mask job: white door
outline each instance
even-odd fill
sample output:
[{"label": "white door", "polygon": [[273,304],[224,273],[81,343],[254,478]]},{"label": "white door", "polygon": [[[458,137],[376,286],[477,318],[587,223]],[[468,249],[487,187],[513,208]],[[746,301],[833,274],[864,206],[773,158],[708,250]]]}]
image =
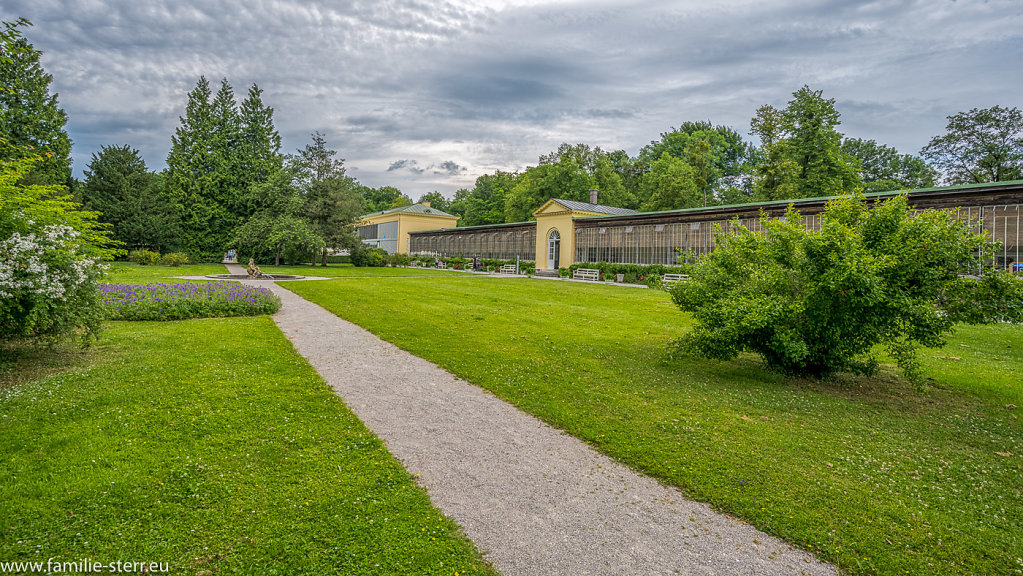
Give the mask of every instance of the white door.
[{"label": "white door", "polygon": [[548,269],[559,269],[560,244],[560,233],[555,229],[550,232],[548,239]]}]

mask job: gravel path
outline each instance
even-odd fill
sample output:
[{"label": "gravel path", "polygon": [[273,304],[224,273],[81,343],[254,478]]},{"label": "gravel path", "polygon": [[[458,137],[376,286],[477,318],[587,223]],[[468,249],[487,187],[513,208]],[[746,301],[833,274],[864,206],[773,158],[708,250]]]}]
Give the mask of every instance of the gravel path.
[{"label": "gravel path", "polygon": [[459,523],[492,564],[506,576],[548,574],[835,575],[834,567],[705,505],[688,500],[685,496],[598,453],[581,441],[552,428],[477,387],[462,381],[423,359],[411,355],[274,283],[262,282],[280,296],[284,305],[274,318],[279,327],[356,414],[419,479],[436,506]]}]

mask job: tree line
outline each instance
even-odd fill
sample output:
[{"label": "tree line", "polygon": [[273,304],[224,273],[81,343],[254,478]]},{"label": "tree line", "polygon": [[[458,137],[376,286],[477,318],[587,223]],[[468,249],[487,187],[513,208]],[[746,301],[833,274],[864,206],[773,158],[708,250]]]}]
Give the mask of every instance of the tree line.
[{"label": "tree line", "polygon": [[[165,171],[152,171],[131,145],[108,145],[93,153],[81,183],[71,176],[71,141],[65,130],[67,116],[49,90],[52,78],[39,64],[39,53],[16,31],[23,21],[3,24],[11,47],[0,63],[0,154],[7,160],[43,154],[22,179],[23,183],[66,186],[85,208],[99,212],[115,238],[129,248],[185,252],[195,260],[215,260],[230,246],[263,261],[315,256],[324,264],[328,249],[360,249],[352,224],[359,215],[413,203],[409,197],[393,187],[368,188],[346,174],[343,160],[317,131],[305,147],[293,154],[283,154],[271,107],[263,102],[261,89],[253,83],[240,103],[226,78],[215,91],[204,76],[188,94],[184,112],[173,135]],[[460,217],[459,226],[467,226],[531,220],[533,211],[552,197],[587,202],[591,188],[600,190],[600,204],[650,211],[832,195],[862,189],[868,192],[927,187],[931,185],[1023,179],[1023,114],[1016,108],[975,109],[949,116],[945,134],[933,138],[917,155],[904,154],[877,141],[843,137],[834,100],[804,85],[783,108],[762,105],[751,120],[749,131],[760,143],[749,141],[736,129],[706,121],[685,121],[644,146],[634,158],[623,150],[607,151],[584,144],[565,144],[538,159],[537,164],[517,172],[500,171],[478,177],[473,188],[458,190],[450,201],[437,191],[419,198]]]},{"label": "tree line", "polygon": [[860,190],[874,192],[930,187],[935,185],[1003,181],[1023,178],[1023,114],[1016,108],[975,109],[949,116],[945,134],[936,136],[915,156],[872,140],[843,137],[834,99],[825,98],[821,91],[805,86],[796,91],[783,109],[768,105],[759,108],[750,123],[749,133],[759,139],[759,145],[746,140],[736,129],[706,121],[686,121],[644,146],[634,158],[622,150],[608,151],[582,144],[562,144],[556,151],[540,156],[537,164],[519,172],[497,172],[478,177],[473,188],[458,190],[450,202],[433,192],[434,205],[462,217],[458,225],[467,226],[530,220],[532,212],[551,197],[587,202],[589,188],[600,189],[600,204],[650,211],[836,195]]}]

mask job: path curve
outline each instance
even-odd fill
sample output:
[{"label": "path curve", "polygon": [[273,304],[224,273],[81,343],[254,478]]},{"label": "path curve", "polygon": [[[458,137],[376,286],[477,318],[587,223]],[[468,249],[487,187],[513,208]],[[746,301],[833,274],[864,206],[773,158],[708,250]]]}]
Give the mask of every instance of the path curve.
[{"label": "path curve", "polygon": [[713,509],[601,455],[585,443],[547,425],[480,388],[458,379],[428,361],[409,354],[274,283],[262,282],[280,296],[283,306],[274,317],[276,324],[356,414],[419,479],[435,505],[461,525],[489,561],[506,576],[547,574],[836,575],[838,570],[807,553]]}]

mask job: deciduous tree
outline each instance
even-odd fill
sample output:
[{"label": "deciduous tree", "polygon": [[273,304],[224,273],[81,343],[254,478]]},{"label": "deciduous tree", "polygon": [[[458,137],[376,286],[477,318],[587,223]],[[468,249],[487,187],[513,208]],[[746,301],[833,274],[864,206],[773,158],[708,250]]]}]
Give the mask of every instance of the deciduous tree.
[{"label": "deciduous tree", "polygon": [[1019,109],[996,106],[986,109],[975,109],[949,116],[945,134],[933,138],[921,151],[922,156],[943,172],[945,181],[949,184],[995,182],[1023,178],[1023,113]]}]

